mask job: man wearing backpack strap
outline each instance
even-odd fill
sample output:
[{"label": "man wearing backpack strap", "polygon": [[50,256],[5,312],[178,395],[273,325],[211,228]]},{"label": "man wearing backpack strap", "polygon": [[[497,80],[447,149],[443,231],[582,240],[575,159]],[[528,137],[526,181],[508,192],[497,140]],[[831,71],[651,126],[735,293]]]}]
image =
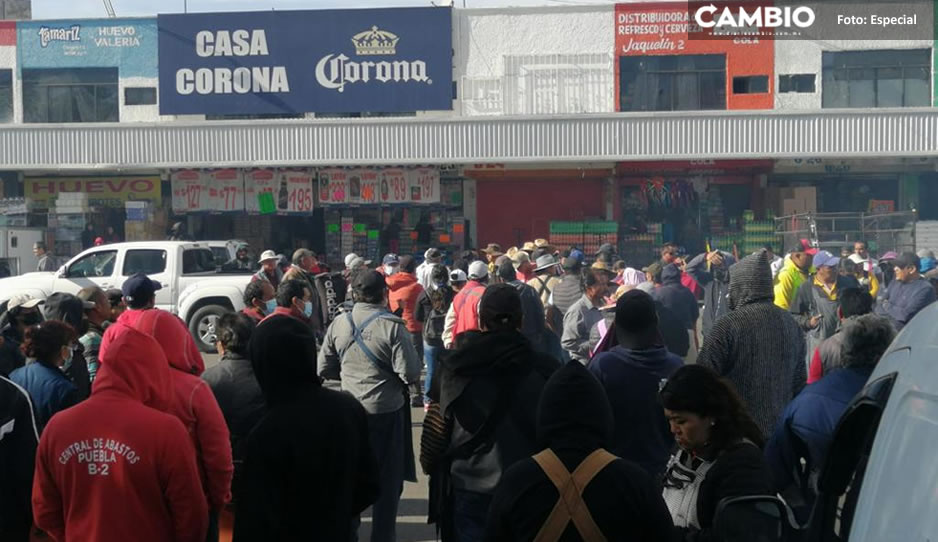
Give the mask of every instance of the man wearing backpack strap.
[{"label": "man wearing backpack strap", "polygon": [[582,540],[586,542],[668,540],[673,529],[671,516],[655,483],[641,468],[606,451],[612,440],[612,410],[598,381],[579,362],[570,362],[553,374],[545,386],[539,405],[537,433],[540,445],[547,449],[532,457],[517,462],[503,474],[491,504],[484,541],[553,542],[560,540]]},{"label": "man wearing backpack strap", "polygon": [[352,310],[336,317],[329,328],[318,356],[318,375],[327,380],[341,380],[343,390],[354,396],[367,411],[371,445],[379,462],[379,482],[381,491],[373,509],[372,542],[395,541],[397,509],[404,481],[416,481],[407,385],[418,381],[422,366],[404,321],[387,311],[387,287],[384,277],[378,271],[360,271],[352,281],[352,292],[355,302]]}]

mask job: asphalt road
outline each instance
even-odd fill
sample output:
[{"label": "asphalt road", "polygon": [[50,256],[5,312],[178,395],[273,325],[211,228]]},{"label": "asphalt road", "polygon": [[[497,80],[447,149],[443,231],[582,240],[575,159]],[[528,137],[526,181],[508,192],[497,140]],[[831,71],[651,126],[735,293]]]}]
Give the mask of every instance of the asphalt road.
[{"label": "asphalt road", "polygon": [[[418,480],[417,484],[405,483],[404,490],[399,507],[397,527],[397,542],[429,542],[437,540],[434,526],[426,524],[428,500],[428,479],[423,475],[419,463],[417,464]],[[416,408],[412,410],[412,431],[415,453],[419,453],[419,441],[424,413],[422,408]],[[369,509],[363,516],[359,536],[360,542],[367,542],[370,538],[371,526]],[[210,367],[218,363],[219,356],[210,354],[203,354],[206,367]]]}]

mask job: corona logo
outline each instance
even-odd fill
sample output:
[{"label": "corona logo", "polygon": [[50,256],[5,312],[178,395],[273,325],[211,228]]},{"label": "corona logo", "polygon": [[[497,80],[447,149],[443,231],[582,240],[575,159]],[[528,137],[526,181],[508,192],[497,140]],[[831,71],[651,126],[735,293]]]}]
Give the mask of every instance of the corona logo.
[{"label": "corona logo", "polygon": [[377,26],[373,26],[370,30],[358,33],[351,38],[355,48],[356,54],[360,56],[375,55],[392,55],[396,54],[396,45],[399,40],[399,36],[387,31],[379,30]]},{"label": "corona logo", "polygon": [[[348,84],[365,84],[375,81],[382,83],[398,83],[417,82],[430,85],[433,81],[428,77],[426,62],[422,60],[366,61],[357,62],[350,59],[346,54],[327,54],[317,62],[315,69],[316,80],[322,86],[342,93]],[[364,31],[354,35],[351,39],[357,56],[385,56],[396,55],[396,47],[400,39],[396,34],[372,26],[370,30]]]}]

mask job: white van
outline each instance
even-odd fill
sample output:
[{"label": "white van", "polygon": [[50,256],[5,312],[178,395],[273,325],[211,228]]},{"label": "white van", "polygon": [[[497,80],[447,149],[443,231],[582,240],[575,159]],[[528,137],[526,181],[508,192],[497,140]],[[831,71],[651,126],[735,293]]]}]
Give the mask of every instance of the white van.
[{"label": "white van", "polygon": [[819,495],[808,526],[796,526],[784,504],[773,497],[727,499],[715,520],[727,534],[726,540],[754,540],[739,531],[739,527],[758,516],[765,524],[757,531],[777,533],[777,537],[757,537],[764,541],[843,542],[922,542],[938,540],[938,303],[934,303],[917,315],[900,333],[881,359],[863,390],[856,396],[840,420],[819,479]]}]

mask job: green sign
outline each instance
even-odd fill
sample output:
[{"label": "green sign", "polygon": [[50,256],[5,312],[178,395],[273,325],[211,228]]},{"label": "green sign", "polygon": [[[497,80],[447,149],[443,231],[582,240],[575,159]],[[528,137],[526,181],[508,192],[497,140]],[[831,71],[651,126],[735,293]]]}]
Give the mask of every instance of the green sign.
[{"label": "green sign", "polygon": [[276,213],[276,206],[272,192],[262,192],[258,194],[259,213],[263,215]]},{"label": "green sign", "polygon": [[366,230],[366,225],[364,224],[354,224],[354,232],[359,233],[364,233]]},{"label": "green sign", "polygon": [[379,239],[379,235],[380,231],[378,230],[368,230],[367,234],[367,238],[370,240],[375,240]]},{"label": "green sign", "polygon": [[340,229],[339,224],[327,224],[327,232],[330,233],[339,233]]}]

